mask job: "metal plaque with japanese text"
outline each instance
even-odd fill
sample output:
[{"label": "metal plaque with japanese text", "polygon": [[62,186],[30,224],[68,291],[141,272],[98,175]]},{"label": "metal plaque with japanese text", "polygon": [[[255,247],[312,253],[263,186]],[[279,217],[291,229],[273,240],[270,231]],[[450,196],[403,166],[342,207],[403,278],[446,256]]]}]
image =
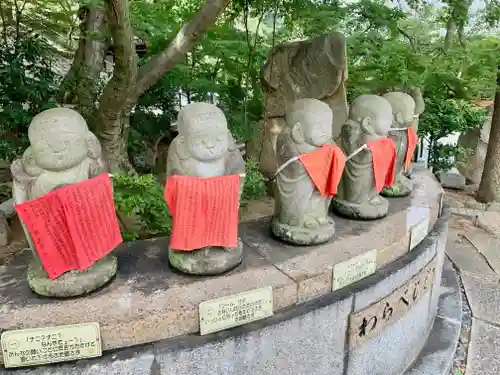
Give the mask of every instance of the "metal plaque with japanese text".
[{"label": "metal plaque with japanese text", "polygon": [[427,235],[429,231],[429,216],[425,218],[417,224],[412,227],[410,233],[410,251],[418,245]]},{"label": "metal plaque with japanese text", "polygon": [[102,356],[102,349],[100,333],[100,328],[98,323],[84,323],[80,324],[8,331],[2,333],[1,338],[1,343],[4,365],[7,368],[30,366],[74,360],[78,359],[98,357]]},{"label": "metal plaque with japanese text", "polygon": [[202,302],[199,306],[200,326],[200,333],[203,335],[223,330],[259,320],[273,315],[273,291],[271,286],[269,286],[209,301]]},{"label": "metal plaque with japanese text", "polygon": [[379,335],[384,329],[394,323],[412,309],[419,300],[431,290],[436,276],[436,257],[427,266],[405,284],[386,297],[358,312],[351,314],[349,318],[349,344],[350,350],[358,347],[368,340]]},{"label": "metal plaque with japanese text", "polygon": [[374,273],[377,268],[377,250],[371,250],[371,251],[350,259],[344,262],[336,264],[333,269],[333,277],[332,290],[334,291],[340,289],[364,278]]}]

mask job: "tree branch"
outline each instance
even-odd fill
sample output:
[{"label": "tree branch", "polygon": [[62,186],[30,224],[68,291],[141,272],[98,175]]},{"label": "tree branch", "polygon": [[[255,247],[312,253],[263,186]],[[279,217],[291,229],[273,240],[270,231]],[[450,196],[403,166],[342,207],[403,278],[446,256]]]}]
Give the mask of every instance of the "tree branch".
[{"label": "tree branch", "polygon": [[216,21],[219,16],[228,5],[231,0],[207,0],[204,6],[194,15],[192,19],[181,28],[175,37],[165,50],[154,56],[145,64],[139,69],[137,83],[127,102],[128,107],[133,107],[139,96],[157,82],[162,76],[173,68],[177,64],[183,60],[185,56],[192,48],[204,35],[208,30]]},{"label": "tree branch", "polygon": [[397,28],[399,32],[399,33],[403,35],[409,42],[412,49],[414,53],[417,53],[417,50],[414,42],[412,38],[406,31],[399,27]]}]

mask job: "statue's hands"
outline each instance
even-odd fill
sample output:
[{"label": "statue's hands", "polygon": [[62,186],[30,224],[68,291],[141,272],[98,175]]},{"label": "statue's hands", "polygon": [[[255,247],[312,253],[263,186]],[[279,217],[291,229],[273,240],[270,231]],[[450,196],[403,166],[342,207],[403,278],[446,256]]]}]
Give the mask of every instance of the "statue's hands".
[{"label": "statue's hands", "polygon": [[11,172],[14,179],[18,182],[22,184],[30,183],[34,181],[35,180],[37,176],[32,176],[26,173],[24,168],[24,164],[22,160],[23,159],[17,159],[12,162],[11,167]]}]

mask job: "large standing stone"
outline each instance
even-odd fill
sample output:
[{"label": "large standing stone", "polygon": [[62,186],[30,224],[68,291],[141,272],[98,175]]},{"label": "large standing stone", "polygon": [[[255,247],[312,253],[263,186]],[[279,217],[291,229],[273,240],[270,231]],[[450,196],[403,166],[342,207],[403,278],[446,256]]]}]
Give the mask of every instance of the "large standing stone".
[{"label": "large standing stone", "polygon": [[[297,160],[287,165],[276,177],[275,184],[276,189],[275,196],[276,207],[271,226],[274,234],[285,241],[301,245],[309,245],[323,243],[332,238],[335,232],[333,219],[328,216],[328,211],[331,200],[330,196],[322,196],[314,184],[301,162]],[[328,105],[316,99],[300,99],[292,105],[286,115],[287,128],[278,136],[277,145],[277,159],[278,165],[283,165],[291,159],[305,153],[315,151],[332,140],[331,134],[332,112]]]},{"label": "large standing stone", "polygon": [[[372,155],[369,149],[365,149],[347,161],[337,194],[332,201],[332,207],[335,212],[352,219],[374,219],[383,217],[387,215],[389,205],[387,200],[379,195],[375,186]],[[351,106],[349,114],[349,120],[343,125],[340,137],[340,146],[348,157],[363,145],[386,136],[392,124],[392,109],[390,103],[382,97],[374,95],[362,95],[354,100]]]},{"label": "large standing stone", "polygon": [[[236,174],[245,174],[245,163],[228,129],[226,119],[222,111],[214,105],[207,103],[191,103],[182,108],[178,115],[178,126],[179,134],[172,142],[168,151],[167,169],[166,173],[168,178],[174,174],[199,177],[211,177]],[[169,249],[169,260],[173,267],[187,274],[202,275],[210,275],[219,274],[231,269],[241,263],[243,251],[243,242],[238,238],[238,246],[234,248],[229,248],[213,246],[191,251],[180,251],[173,249]],[[240,177],[240,196],[243,188],[244,177]]]},{"label": "large standing stone", "polygon": [[261,71],[261,81],[263,86],[265,111],[264,120],[261,124],[262,144],[254,146],[255,150],[249,150],[250,154],[260,155],[260,168],[267,177],[272,177],[277,168],[276,161],[276,146],[277,138],[285,126],[285,112],[289,105],[299,99],[309,98],[322,100],[329,105],[333,112],[332,127],[332,134],[334,139],[339,135],[341,127],[347,118],[348,109],[344,84],[347,79],[347,62],[345,36],[337,31],[329,34],[306,40],[279,45],[270,51],[266,62]]},{"label": "large standing stone", "polygon": [[457,189],[462,190],[465,188],[466,180],[464,176],[460,174],[457,168],[453,168],[447,171],[440,171],[438,175],[441,185],[446,188]]},{"label": "large standing stone", "polygon": [[470,184],[479,184],[481,179],[489,140],[491,122],[492,118],[492,109],[491,109],[487,118],[482,127],[470,130],[460,135],[458,141],[458,145],[463,147],[468,150],[464,163],[458,164],[458,169]]},{"label": "large standing stone", "polygon": [[[30,145],[21,158],[15,160],[11,166],[13,178],[13,195],[16,205],[42,196],[59,187],[80,182],[103,173],[106,169],[101,157],[101,146],[94,134],[90,132],[84,119],[80,114],[70,108],[54,108],[42,112],[33,118],[28,130]],[[70,297],[88,293],[103,286],[112,279],[116,272],[116,257],[109,255],[98,261],[88,269],[82,272],[75,270],[67,272],[54,280],[50,280],[41,263],[35,246],[28,231],[23,225],[28,241],[33,252],[33,258],[28,270],[28,282],[33,291],[44,296]]]}]

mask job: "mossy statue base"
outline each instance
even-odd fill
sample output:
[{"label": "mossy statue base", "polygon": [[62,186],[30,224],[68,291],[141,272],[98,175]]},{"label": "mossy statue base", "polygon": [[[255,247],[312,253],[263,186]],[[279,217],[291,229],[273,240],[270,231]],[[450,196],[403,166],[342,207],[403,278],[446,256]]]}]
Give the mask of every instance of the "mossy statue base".
[{"label": "mossy statue base", "polygon": [[116,274],[117,268],[117,260],[115,256],[109,255],[96,262],[88,269],[82,272],[76,270],[70,271],[53,280],[50,279],[41,264],[39,259],[35,256],[30,263],[28,269],[27,277],[30,288],[36,293],[43,296],[52,297],[74,297],[84,295],[96,290],[102,287],[112,280]]},{"label": "mossy statue base", "polygon": [[404,197],[410,195],[412,190],[411,185],[411,181],[406,178],[403,174],[397,176],[395,184],[391,186],[385,186],[379,194],[385,197]]},{"label": "mossy statue base", "polygon": [[326,221],[323,225],[312,228],[290,226],[282,223],[274,216],[271,223],[271,229],[274,236],[286,242],[297,245],[316,245],[328,242],[328,241],[334,237],[335,233],[335,225],[332,218],[326,217]]},{"label": "mossy statue base", "polygon": [[242,262],[243,254],[243,243],[239,238],[237,248],[215,247],[208,247],[196,250],[188,251],[178,251],[169,248],[169,260],[172,267],[179,271],[190,275],[209,276],[219,275],[231,270],[238,266]]},{"label": "mossy statue base", "polygon": [[351,219],[358,220],[372,220],[382,218],[387,215],[389,206],[387,199],[377,196],[369,202],[358,204],[344,200],[334,198],[332,201],[331,208],[333,211],[341,216]]}]

